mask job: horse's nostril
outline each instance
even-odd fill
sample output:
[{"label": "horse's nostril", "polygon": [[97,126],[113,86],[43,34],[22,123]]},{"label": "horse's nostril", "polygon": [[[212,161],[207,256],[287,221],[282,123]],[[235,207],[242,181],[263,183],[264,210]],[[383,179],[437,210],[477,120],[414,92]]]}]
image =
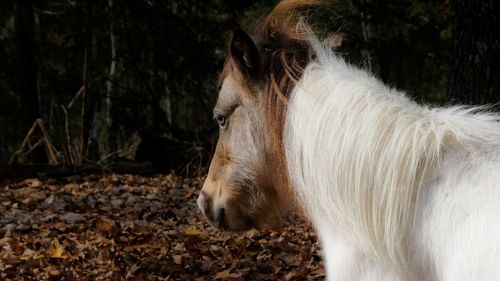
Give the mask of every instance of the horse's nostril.
[{"label": "horse's nostril", "polygon": [[224,221],[225,214],[225,210],[224,208],[220,208],[216,211],[214,219],[215,221],[218,225],[222,225]]}]

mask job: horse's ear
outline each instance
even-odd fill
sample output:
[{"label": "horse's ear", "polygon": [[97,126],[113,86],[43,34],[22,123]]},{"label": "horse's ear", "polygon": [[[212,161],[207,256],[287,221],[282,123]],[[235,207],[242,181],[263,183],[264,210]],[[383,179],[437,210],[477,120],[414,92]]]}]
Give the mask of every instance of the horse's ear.
[{"label": "horse's ear", "polygon": [[238,66],[240,71],[244,74],[249,76],[254,79],[256,79],[259,73],[260,67],[260,54],[258,49],[256,45],[252,39],[247,33],[239,29],[234,30],[230,45],[230,54],[232,58]]}]

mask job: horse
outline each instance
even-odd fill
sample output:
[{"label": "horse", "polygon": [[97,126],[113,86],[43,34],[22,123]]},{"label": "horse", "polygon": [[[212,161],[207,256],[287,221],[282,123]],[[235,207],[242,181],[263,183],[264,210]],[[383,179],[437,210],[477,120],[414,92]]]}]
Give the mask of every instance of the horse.
[{"label": "horse", "polygon": [[277,223],[284,215],[297,208],[302,209],[317,233],[323,253],[328,280],[500,280],[500,116],[484,108],[459,106],[431,107],[418,104],[402,91],[389,87],[368,72],[347,63],[329,46],[318,39],[304,21],[300,12],[305,7],[317,7],[313,1],[281,1],[251,35],[241,30],[235,30],[229,45],[229,54],[221,75],[221,87],[214,110],[214,118],[219,126],[219,137],[209,171],[197,201],[200,209],[210,223],[223,230],[244,231],[252,228],[261,229]]}]

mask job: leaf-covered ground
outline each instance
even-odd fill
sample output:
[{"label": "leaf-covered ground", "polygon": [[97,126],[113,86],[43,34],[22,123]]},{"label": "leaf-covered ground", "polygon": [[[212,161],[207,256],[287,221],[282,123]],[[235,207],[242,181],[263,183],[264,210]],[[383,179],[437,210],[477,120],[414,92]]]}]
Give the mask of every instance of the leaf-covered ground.
[{"label": "leaf-covered ground", "polygon": [[149,177],[126,175],[91,175],[54,179],[32,179],[0,184],[0,280],[322,280],[324,276],[318,244],[310,226],[295,215],[290,226],[280,229],[270,229],[260,232],[255,231],[237,234],[221,232],[208,225],[198,211],[195,200],[200,187],[200,180],[194,179],[183,180],[172,175]]}]

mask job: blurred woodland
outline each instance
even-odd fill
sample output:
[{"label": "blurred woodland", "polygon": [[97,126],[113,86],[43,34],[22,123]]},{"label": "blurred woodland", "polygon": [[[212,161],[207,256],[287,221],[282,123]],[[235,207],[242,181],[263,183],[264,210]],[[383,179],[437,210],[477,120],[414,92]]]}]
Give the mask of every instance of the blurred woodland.
[{"label": "blurred woodland", "polygon": [[[248,0],[167,0],[78,1],[70,0],[1,0],[0,6],[0,164],[55,164],[74,165],[92,163],[104,169],[111,163],[121,161],[151,162],[156,170],[161,172],[175,170],[180,174],[188,176],[204,173],[217,137],[217,127],[212,120],[212,110],[217,94],[217,79],[223,65],[231,32],[236,26],[251,31],[252,24],[270,10],[278,1]],[[433,104],[461,103],[470,104],[495,103],[499,101],[500,39],[498,32],[500,9],[496,0],[447,0],[435,1],[413,0],[334,0],[326,13],[322,11],[317,22],[312,22],[324,33],[336,33],[340,53],[351,62],[369,70],[392,86],[405,90],[418,101]]]}]

